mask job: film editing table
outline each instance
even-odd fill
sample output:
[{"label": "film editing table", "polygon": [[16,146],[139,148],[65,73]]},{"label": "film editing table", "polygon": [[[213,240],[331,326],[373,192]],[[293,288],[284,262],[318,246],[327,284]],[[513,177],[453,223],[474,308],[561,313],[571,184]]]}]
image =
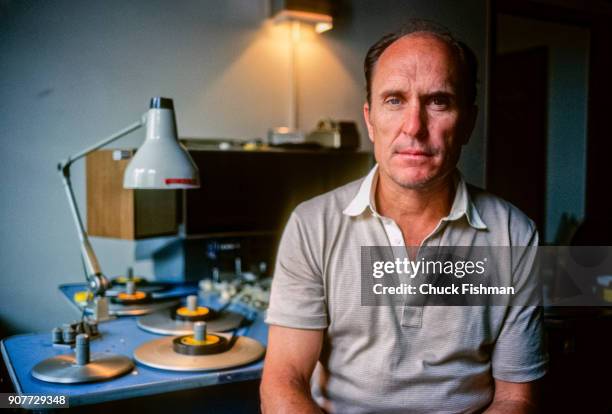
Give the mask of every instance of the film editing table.
[{"label": "film editing table", "polygon": [[[123,316],[99,324],[100,339],[90,340],[90,354],[111,354],[127,356],[134,361],[134,369],[127,374],[105,381],[74,384],[64,384],[41,381],[33,376],[32,371],[38,363],[49,358],[64,354],[75,354],[71,348],[53,346],[51,333],[23,334],[6,338],[1,341],[1,351],[12,381],[17,392],[21,394],[56,394],[69,396],[70,406],[74,406],[104,403],[177,391],[258,379],[261,375],[263,364],[262,357],[253,362],[220,370],[196,371],[176,371],[154,368],[139,362],[134,357],[136,350],[146,344],[164,337],[139,328],[138,316]],[[267,340],[267,327],[263,321],[263,312],[241,302],[232,302],[226,309],[232,313],[243,315],[243,323],[234,331],[236,335],[254,339],[265,347]],[[83,284],[60,285],[60,289],[72,303],[75,291],[85,289]],[[220,307],[217,297],[213,295],[203,299],[200,295],[199,304],[213,308]],[[197,287],[189,286],[177,286],[174,292],[179,296],[197,293]]]}]

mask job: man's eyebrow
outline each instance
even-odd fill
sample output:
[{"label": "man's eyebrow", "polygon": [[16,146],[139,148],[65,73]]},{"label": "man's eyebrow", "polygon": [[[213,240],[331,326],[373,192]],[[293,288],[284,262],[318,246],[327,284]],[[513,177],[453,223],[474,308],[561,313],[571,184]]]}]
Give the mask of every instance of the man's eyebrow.
[{"label": "man's eyebrow", "polygon": [[404,96],[405,94],[405,92],[403,90],[399,89],[388,89],[380,92],[379,96],[383,97],[392,96]]},{"label": "man's eyebrow", "polygon": [[[435,90],[422,95],[424,98],[441,97],[456,98],[457,94],[451,90],[447,90],[441,89],[439,90]],[[405,96],[405,91],[401,89],[388,89],[380,92],[379,95],[380,97],[395,96]]]},{"label": "man's eyebrow", "polygon": [[422,95],[426,98],[440,97],[444,97],[453,99],[457,96],[455,92],[451,91],[443,90],[438,90]]}]

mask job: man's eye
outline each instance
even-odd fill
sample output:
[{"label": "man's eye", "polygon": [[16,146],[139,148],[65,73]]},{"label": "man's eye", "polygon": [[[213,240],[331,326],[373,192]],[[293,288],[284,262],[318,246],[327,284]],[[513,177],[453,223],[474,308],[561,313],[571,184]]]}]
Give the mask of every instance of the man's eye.
[{"label": "man's eye", "polygon": [[394,106],[397,105],[401,104],[401,102],[400,98],[396,97],[390,97],[386,99],[385,103],[389,104]]},{"label": "man's eye", "polygon": [[449,106],[450,102],[449,98],[445,96],[433,96],[430,102],[436,106],[442,107],[446,107]]}]

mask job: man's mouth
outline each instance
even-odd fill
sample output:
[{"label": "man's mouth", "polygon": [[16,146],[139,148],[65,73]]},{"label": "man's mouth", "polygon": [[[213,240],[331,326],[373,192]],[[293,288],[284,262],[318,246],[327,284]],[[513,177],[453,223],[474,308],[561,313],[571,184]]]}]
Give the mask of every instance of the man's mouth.
[{"label": "man's mouth", "polygon": [[414,149],[403,149],[405,150],[400,150],[395,152],[395,154],[400,156],[405,159],[418,160],[423,160],[432,156],[433,154],[430,152],[422,150]]}]

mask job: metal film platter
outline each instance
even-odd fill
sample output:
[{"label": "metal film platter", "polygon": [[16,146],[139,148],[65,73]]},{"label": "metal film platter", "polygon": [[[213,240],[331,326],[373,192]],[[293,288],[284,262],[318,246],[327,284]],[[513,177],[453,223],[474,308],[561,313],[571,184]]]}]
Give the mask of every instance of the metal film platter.
[{"label": "metal film platter", "polygon": [[[108,314],[118,316],[138,316],[169,308],[177,305],[181,302],[178,298],[156,297],[157,292],[148,290],[137,290],[133,282],[127,283],[125,288],[119,288],[115,287],[105,292],[108,299]],[[93,295],[88,291],[79,291],[74,294],[73,300],[81,309],[85,308],[88,313],[94,312]]]},{"label": "metal film platter", "polygon": [[[177,317],[177,313],[180,309],[168,309],[156,312],[143,316],[138,319],[137,323],[140,328],[146,331],[157,334],[166,335],[186,335],[192,333],[194,328],[194,323],[198,320],[186,320]],[[210,318],[205,320],[209,330],[217,332],[222,332],[232,330],[238,328],[243,322],[244,316],[238,313],[229,311],[223,311],[221,312],[212,314]],[[188,314],[197,314],[209,308],[197,306],[197,296],[193,295],[187,297],[187,305],[183,310]]]},{"label": "metal film platter", "polygon": [[32,376],[42,381],[67,384],[74,383],[105,381],[130,372],[134,366],[131,360],[125,356],[115,355],[93,354],[91,360],[88,364],[81,366],[76,364],[76,360],[74,356],[65,354],[50,358],[41,362],[34,367],[32,371]]},{"label": "metal film platter", "polygon": [[64,354],[49,358],[39,363],[33,368],[31,373],[34,378],[47,382],[69,384],[91,382],[105,381],[125,374],[129,372],[134,368],[134,364],[130,358],[121,355],[107,354],[94,354],[90,356],[89,351],[89,341],[86,335],[77,335],[77,341],[75,350],[75,354]]},{"label": "metal film platter", "polygon": [[128,280],[125,285],[125,290],[117,292],[115,296],[110,296],[109,313],[113,315],[124,316],[135,316],[147,314],[174,306],[180,302],[176,299],[165,300],[155,299],[152,292],[140,290],[136,287],[136,283],[132,280]]},{"label": "metal film platter", "polygon": [[[146,331],[157,334],[164,335],[185,335],[193,332],[193,322],[176,320],[171,317],[172,310],[165,310],[146,315],[139,318],[137,323],[139,327]],[[234,312],[224,311],[217,318],[207,321],[208,325],[212,331],[221,332],[232,330],[240,326],[245,316]]]},{"label": "metal film platter", "polygon": [[189,355],[177,352],[174,343],[182,337],[165,337],[148,342],[137,348],[134,352],[134,357],[137,362],[158,369],[176,371],[204,371],[226,369],[245,365],[258,360],[262,358],[265,352],[265,347],[254,339],[242,336],[232,338],[232,335],[218,333],[213,336],[223,337],[232,344],[230,348],[222,352],[204,355]]},{"label": "metal film platter", "polygon": [[113,303],[109,303],[109,312],[111,315],[124,316],[136,316],[149,314],[173,307],[181,302],[177,299],[166,299],[159,301],[155,301],[148,303],[130,305],[126,305]]},{"label": "metal film platter", "polygon": [[[138,290],[150,293],[154,293],[163,292],[169,290],[169,286],[165,284],[157,283],[151,282],[153,283],[137,285]],[[125,284],[121,284],[115,283],[106,293],[111,296],[115,295],[125,289]]]},{"label": "metal film platter", "polygon": [[134,276],[132,267],[130,267],[125,275],[121,275],[111,279],[111,287],[106,294],[115,295],[123,290],[127,289],[129,283],[133,283],[136,288],[141,291],[150,293],[166,291],[166,290],[170,289],[170,285],[164,282],[149,280],[142,276]]}]

